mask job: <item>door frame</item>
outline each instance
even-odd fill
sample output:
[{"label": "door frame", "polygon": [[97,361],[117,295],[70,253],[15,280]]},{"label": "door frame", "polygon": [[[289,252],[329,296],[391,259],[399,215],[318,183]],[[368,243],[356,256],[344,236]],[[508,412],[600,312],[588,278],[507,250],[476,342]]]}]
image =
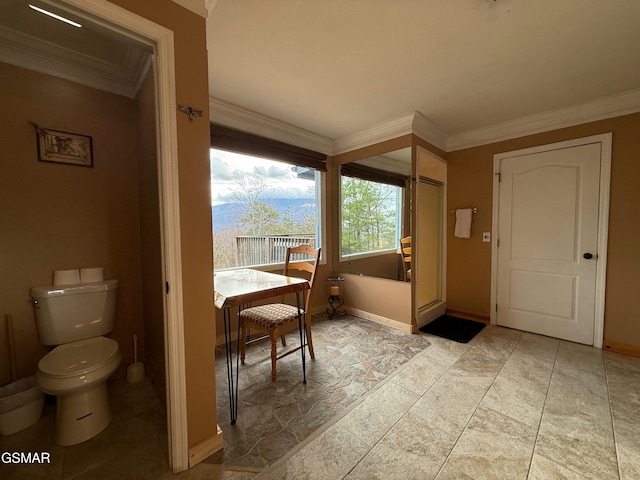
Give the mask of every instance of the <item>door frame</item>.
[{"label": "door frame", "polygon": [[491,248],[491,296],[490,321],[491,325],[497,325],[497,282],[499,226],[498,222],[499,200],[499,172],[501,161],[506,158],[526,155],[596,143],[601,143],[601,149],[599,191],[599,208],[598,217],[596,279],[595,292],[594,323],[594,347],[601,349],[603,344],[604,334],[604,322],[607,258],[610,193],[611,167],[612,132],[574,139],[507,152],[495,154],[493,162],[493,183],[492,226],[493,236]]},{"label": "door frame", "polygon": [[[420,145],[416,145],[412,169],[414,177],[412,184],[415,188],[413,189],[411,203],[412,207],[411,230],[412,238],[415,238],[415,245],[412,244],[413,252],[412,258],[417,259],[411,263],[412,275],[411,281],[412,293],[413,317],[412,321],[418,329],[446,313],[447,299],[447,206],[448,162],[443,158],[424,147]],[[441,214],[440,283],[440,299],[434,303],[424,306],[418,305],[418,296],[416,290],[416,281],[418,277],[420,252],[418,246],[420,242],[418,228],[419,215],[418,208],[418,187],[421,179],[431,180],[440,184],[442,188],[441,195]],[[420,175],[420,159],[425,156],[440,163],[444,173],[441,179],[431,178],[427,175]]]},{"label": "door frame", "polygon": [[174,32],[164,27],[106,0],[61,0],[78,11],[88,13],[92,21],[102,21],[104,27],[122,35],[134,35],[147,42],[154,50],[154,62],[156,81],[156,122],[159,171],[159,181],[164,281],[171,285],[170,293],[164,295],[164,322],[168,441],[168,456],[170,468],[176,473],[189,469],[186,389],[183,301],[179,188],[178,179],[178,154],[174,44]]}]

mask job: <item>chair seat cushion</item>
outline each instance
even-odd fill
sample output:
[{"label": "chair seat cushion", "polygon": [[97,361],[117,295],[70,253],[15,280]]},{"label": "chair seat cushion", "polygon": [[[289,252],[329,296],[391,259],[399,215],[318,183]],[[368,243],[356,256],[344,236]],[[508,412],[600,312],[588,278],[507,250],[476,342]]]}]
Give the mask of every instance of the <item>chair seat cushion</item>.
[{"label": "chair seat cushion", "polygon": [[[270,304],[253,307],[242,310],[240,314],[240,318],[251,321],[268,329],[274,329],[280,327],[298,319],[298,309],[296,306],[276,303],[278,304]],[[301,314],[304,314],[304,310],[300,309]]]}]

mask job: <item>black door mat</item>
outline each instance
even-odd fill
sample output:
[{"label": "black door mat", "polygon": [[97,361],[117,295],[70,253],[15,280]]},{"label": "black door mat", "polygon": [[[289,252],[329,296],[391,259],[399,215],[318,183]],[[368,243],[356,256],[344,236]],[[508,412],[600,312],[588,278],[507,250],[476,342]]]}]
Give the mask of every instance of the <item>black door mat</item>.
[{"label": "black door mat", "polygon": [[443,315],[424,326],[419,329],[422,332],[434,335],[461,343],[467,343],[487,325],[484,323],[446,315]]}]

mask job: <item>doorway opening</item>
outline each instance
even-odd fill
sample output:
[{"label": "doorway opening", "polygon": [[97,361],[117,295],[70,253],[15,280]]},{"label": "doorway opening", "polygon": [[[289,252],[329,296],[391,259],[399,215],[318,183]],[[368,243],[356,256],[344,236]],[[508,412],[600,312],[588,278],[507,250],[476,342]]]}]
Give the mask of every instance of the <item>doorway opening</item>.
[{"label": "doorway opening", "polygon": [[447,162],[419,145],[416,154],[417,161],[416,170],[418,178],[414,204],[416,205],[413,231],[415,238],[415,260],[412,266],[415,270],[414,299],[416,315],[416,322],[418,329],[446,313],[446,211]]},{"label": "doorway opening", "polygon": [[[43,126],[56,127],[76,123],[80,134],[91,123],[94,137],[94,167],[81,172],[57,165],[56,175],[74,178],[88,193],[99,193],[99,202],[92,196],[73,201],[72,192],[66,193],[67,202],[78,212],[88,203],[97,204],[97,209],[106,212],[99,228],[91,230],[90,225],[97,223],[97,217],[89,215],[88,221],[84,223],[68,214],[69,223],[82,223],[81,229],[92,232],[95,242],[81,242],[80,250],[90,252],[92,246],[100,245],[105,263],[118,256],[118,272],[122,272],[129,263],[146,264],[153,272],[144,274],[154,277],[155,291],[152,295],[157,306],[156,338],[163,343],[157,355],[159,375],[166,388],[170,467],[177,472],[188,468],[184,350],[177,160],[177,133],[175,113],[175,96],[173,32],[105,0],[77,0],[55,1],[45,0],[47,7],[85,22],[84,31],[97,31],[105,42],[96,50],[115,55],[117,51],[126,53],[126,45],[141,45],[148,63],[141,68],[140,85],[134,85],[133,90],[141,88],[145,91],[147,110],[133,106],[133,96],[115,103],[129,104],[121,109],[118,115],[122,122],[105,123],[103,118],[94,118],[84,124],[77,119],[84,113],[82,108],[74,109],[75,121],[70,120],[69,105],[63,105],[60,109],[40,110],[41,121]],[[125,97],[127,93],[107,90],[99,83],[98,62],[85,62],[83,70],[86,82],[61,73],[62,65],[53,70],[46,62],[52,55],[50,50],[47,55],[28,54],[30,64],[13,64],[20,68],[37,72],[40,65],[43,74],[70,80],[68,85],[79,84],[88,96],[86,85]],[[124,123],[130,127],[125,145],[136,145],[137,125],[144,125],[144,143],[138,153],[148,161],[139,169],[154,180],[137,185],[132,170],[138,170],[134,162],[124,166],[115,146]],[[148,201],[149,213],[147,218],[154,217],[155,227],[145,231],[146,226],[136,222],[136,214],[130,205],[137,204],[138,192]],[[134,242],[152,242],[156,248],[153,260],[129,252]],[[121,282],[121,294],[133,281],[137,295],[141,289],[142,265],[138,272],[127,270],[127,280]],[[129,353],[133,351],[131,331],[126,330],[119,344],[127,353],[124,364],[129,363]],[[141,309],[129,295],[120,305],[124,308],[129,304],[129,318],[136,318],[134,310]],[[113,185],[127,183],[128,195],[125,201],[113,186],[109,189],[109,179]],[[89,47],[81,41],[71,41],[69,48],[59,50],[72,54],[74,44],[79,49]],[[135,224],[133,229],[122,228],[121,216],[130,217]],[[132,238],[132,231],[143,231],[150,234],[146,239]],[[7,2],[13,8],[24,7],[31,11],[24,2]],[[101,175],[101,190],[90,188]],[[165,284],[171,284],[171,293],[165,294]],[[111,50],[108,42],[113,42],[118,48]],[[36,102],[47,98],[46,90]],[[42,165],[37,164],[33,167],[42,173]],[[112,235],[114,231],[120,232],[116,241]],[[45,83],[42,76],[35,84]],[[111,108],[109,101],[100,104]],[[53,38],[64,38],[63,33]]]}]

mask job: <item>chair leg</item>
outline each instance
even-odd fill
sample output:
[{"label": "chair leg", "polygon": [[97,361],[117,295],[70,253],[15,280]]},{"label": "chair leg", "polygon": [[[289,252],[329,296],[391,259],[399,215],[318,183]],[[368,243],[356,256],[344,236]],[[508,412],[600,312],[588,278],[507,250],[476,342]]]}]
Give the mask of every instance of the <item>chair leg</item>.
[{"label": "chair leg", "polygon": [[285,335],[281,335],[281,341],[283,346],[286,346],[286,340]]},{"label": "chair leg", "polygon": [[245,360],[245,356],[246,338],[247,328],[241,325],[240,328],[240,356],[241,364],[243,364],[244,366]]},{"label": "chair leg", "polygon": [[315,359],[315,356],[313,346],[311,330],[311,323],[309,319],[307,319],[306,324],[306,331],[307,343],[311,359]]},{"label": "chair leg", "polygon": [[271,365],[272,367],[271,372],[271,376],[272,382],[276,383],[276,370],[277,348],[277,337],[272,335],[271,340]]}]

